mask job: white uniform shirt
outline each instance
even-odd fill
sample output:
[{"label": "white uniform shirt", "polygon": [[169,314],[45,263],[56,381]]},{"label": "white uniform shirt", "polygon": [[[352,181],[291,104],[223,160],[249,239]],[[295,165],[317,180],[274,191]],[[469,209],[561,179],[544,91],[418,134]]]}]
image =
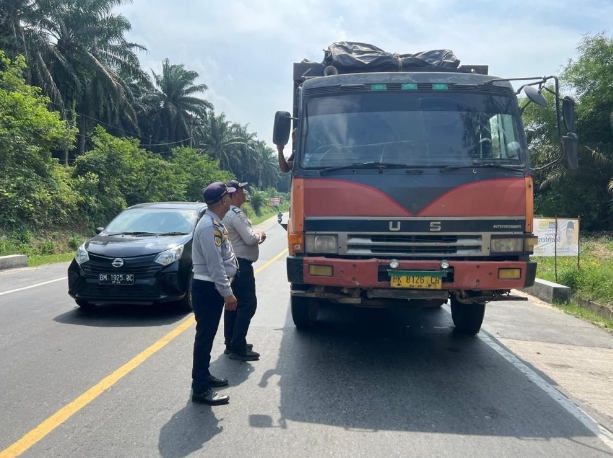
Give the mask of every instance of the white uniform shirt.
[{"label": "white uniform shirt", "polygon": [[253,230],[251,222],[240,208],[232,205],[223,220],[223,224],[227,228],[233,248],[237,258],[246,259],[253,262],[257,261],[259,254],[259,250],[260,234]]}]

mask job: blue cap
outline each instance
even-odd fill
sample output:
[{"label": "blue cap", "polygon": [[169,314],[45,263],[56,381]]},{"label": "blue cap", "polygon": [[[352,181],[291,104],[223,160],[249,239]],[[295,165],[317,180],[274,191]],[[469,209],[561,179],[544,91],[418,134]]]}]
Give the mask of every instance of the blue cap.
[{"label": "blue cap", "polygon": [[225,183],[229,187],[236,188],[237,190],[244,187],[248,185],[248,182],[240,182],[236,180],[231,180]]},{"label": "blue cap", "polygon": [[213,204],[219,201],[225,194],[230,193],[236,192],[236,188],[232,187],[229,187],[225,184],[221,182],[214,182],[206,187],[203,193],[203,197],[206,204]]}]

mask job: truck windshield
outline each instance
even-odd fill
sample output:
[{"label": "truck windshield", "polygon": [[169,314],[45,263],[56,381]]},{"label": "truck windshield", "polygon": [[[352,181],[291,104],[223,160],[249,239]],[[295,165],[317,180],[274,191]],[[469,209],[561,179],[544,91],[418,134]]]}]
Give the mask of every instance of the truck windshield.
[{"label": "truck windshield", "polygon": [[430,93],[418,92],[373,92],[366,93],[337,94],[306,99],[305,118],[306,139],[303,151],[299,156],[301,167],[308,169],[341,167],[355,163],[374,162],[420,167],[466,166],[480,163],[521,166],[527,162],[526,142],[522,132],[517,104],[514,94],[505,95],[467,92],[463,93],[440,91]]}]

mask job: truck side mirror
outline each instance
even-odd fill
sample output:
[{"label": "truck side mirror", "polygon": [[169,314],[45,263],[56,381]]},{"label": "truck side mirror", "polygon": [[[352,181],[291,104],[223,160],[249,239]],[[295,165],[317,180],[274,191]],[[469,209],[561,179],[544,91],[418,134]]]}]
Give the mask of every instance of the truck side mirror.
[{"label": "truck side mirror", "polygon": [[537,89],[532,86],[525,86],[523,89],[525,93],[529,100],[541,106],[546,107],[548,103],[544,96]]},{"label": "truck side mirror", "polygon": [[567,96],[563,100],[563,118],[566,128],[570,132],[576,132],[575,119],[575,113],[574,111],[575,103],[573,99]]},{"label": "truck side mirror", "polygon": [[273,144],[286,146],[289,140],[291,126],[291,116],[289,112],[282,111],[278,111],[275,115],[274,125],[273,132]]},{"label": "truck side mirror", "polygon": [[569,169],[576,170],[578,167],[578,136],[573,132],[569,132],[567,135],[562,137],[562,145],[566,158]]}]

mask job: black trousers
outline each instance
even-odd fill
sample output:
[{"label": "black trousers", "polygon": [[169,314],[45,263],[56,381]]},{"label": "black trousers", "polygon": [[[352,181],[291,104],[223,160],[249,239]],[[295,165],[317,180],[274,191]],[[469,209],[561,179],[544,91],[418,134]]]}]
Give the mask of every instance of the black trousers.
[{"label": "black trousers", "polygon": [[246,352],[246,337],[250,324],[251,320],[255,314],[257,307],[257,302],[253,262],[242,258],[238,258],[240,275],[235,280],[232,285],[232,289],[237,299],[237,311],[224,311],[224,334],[226,346],[232,351],[242,354]]},{"label": "black trousers", "polygon": [[214,339],[218,329],[224,305],[224,300],[215,287],[214,283],[208,281],[194,280],[192,286],[193,309],[196,322],[196,333],[193,354],[192,385],[192,389],[197,393],[202,393],[210,388],[208,381],[212,347]]}]

